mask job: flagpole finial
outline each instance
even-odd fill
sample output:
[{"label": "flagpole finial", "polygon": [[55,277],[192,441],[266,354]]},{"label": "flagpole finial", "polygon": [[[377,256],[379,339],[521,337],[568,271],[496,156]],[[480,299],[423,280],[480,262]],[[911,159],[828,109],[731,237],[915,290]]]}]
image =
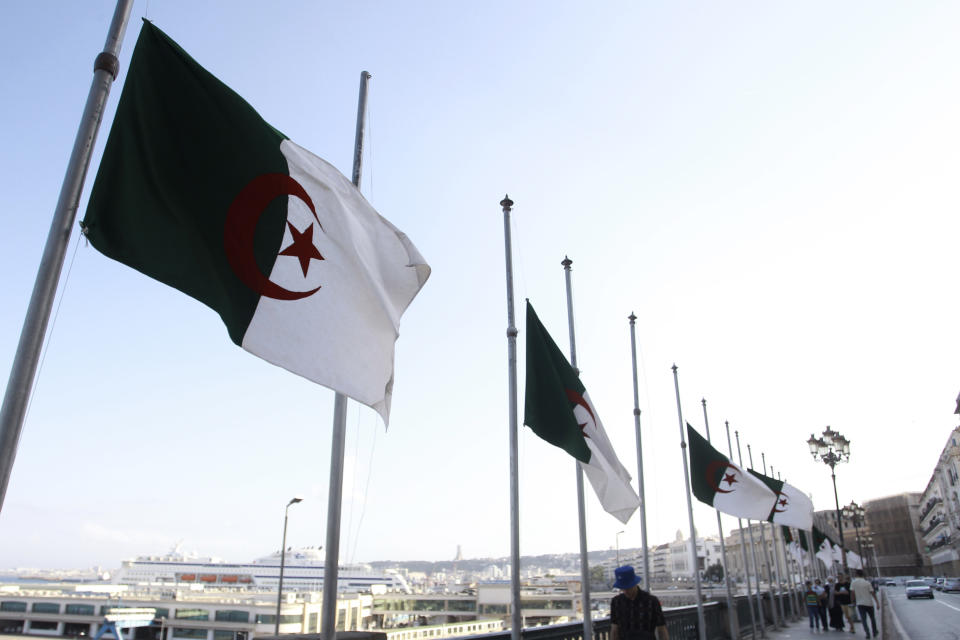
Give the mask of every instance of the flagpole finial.
[{"label": "flagpole finial", "polygon": [[674,363],[671,368],[674,373],[676,373],[678,369],[677,365]]},{"label": "flagpole finial", "polygon": [[705,407],[707,403],[706,402],[705,398],[702,398],[701,400],[701,404]]},{"label": "flagpole finial", "polygon": [[628,319],[630,322],[630,324],[634,324],[636,320],[636,317],[634,313],[632,311],[631,313],[628,317]]},{"label": "flagpole finial", "polygon": [[572,264],[572,260],[567,256],[566,255],[564,259],[561,263],[563,267],[564,266],[565,269],[569,269]]},{"label": "flagpole finial", "polygon": [[514,202],[510,199],[508,195],[505,195],[505,197],[500,203],[501,206],[505,208],[509,208],[513,206]]}]

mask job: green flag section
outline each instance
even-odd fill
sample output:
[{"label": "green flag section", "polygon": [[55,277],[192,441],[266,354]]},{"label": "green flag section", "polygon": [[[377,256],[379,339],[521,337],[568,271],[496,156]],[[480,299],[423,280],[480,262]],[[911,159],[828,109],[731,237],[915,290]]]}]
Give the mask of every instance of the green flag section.
[{"label": "green flag section", "polygon": [[751,474],[760,480],[776,494],[776,501],[769,515],[766,519],[777,524],[791,526],[804,530],[809,530],[813,525],[813,517],[814,509],[812,501],[798,489],[784,482],[765,475],[752,469],[747,469]]},{"label": "green flag section", "polygon": [[393,383],[393,359],[400,318],[429,276],[430,269],[408,238],[374,210],[352,184],[331,165],[292,142],[266,122],[242,98],[204,69],[161,30],[144,20],[83,223],[86,238],[102,253],[197,299],[219,314],[234,342],[255,355],[374,408],[388,422]]},{"label": "green flag section", "polygon": [[756,520],[766,520],[775,504],[776,497],[773,491],[760,481],[735,465],[725,456],[710,445],[688,422],[687,431],[690,450],[690,477],[692,490],[696,498],[724,513],[738,517]]},{"label": "green flag section", "polygon": [[529,300],[526,309],[526,379],[524,424],[531,428],[539,437],[564,450],[578,460],[604,509],[625,524],[641,502],[631,484],[631,477],[618,459],[586,390],[575,371],[539,320]]}]

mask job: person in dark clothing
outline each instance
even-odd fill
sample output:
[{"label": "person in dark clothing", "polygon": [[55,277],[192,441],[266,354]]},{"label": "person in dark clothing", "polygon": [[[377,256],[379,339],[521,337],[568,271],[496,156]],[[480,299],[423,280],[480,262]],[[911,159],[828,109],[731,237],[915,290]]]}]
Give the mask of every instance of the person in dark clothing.
[{"label": "person in dark clothing", "polygon": [[639,588],[641,580],[636,574],[632,566],[626,565],[615,569],[616,579],[613,586],[622,592],[611,600],[611,640],[670,640],[661,605],[658,599],[650,593]]},{"label": "person in dark clothing", "polygon": [[839,578],[836,584],[836,600],[840,605],[849,627],[850,633],[856,633],[855,629],[853,611],[853,607],[851,602],[850,583],[849,575],[843,574]]},{"label": "person in dark clothing", "polygon": [[826,590],[827,592],[827,611],[829,618],[829,626],[836,630],[844,630],[843,617],[843,613],[841,605],[837,598],[837,585],[832,577],[828,577]]}]

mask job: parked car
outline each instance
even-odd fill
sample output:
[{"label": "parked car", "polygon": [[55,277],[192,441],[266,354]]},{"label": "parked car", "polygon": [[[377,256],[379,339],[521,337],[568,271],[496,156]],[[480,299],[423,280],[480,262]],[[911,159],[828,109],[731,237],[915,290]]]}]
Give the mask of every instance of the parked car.
[{"label": "parked car", "polygon": [[939,591],[942,591],[944,582],[945,582],[945,577],[938,577],[940,578],[936,578],[933,588],[934,588]]},{"label": "parked car", "polygon": [[960,578],[947,578],[944,583],[941,590],[944,592],[960,592]]},{"label": "parked car", "polygon": [[892,580],[887,580],[884,582],[884,586],[897,586],[897,585],[896,581]]},{"label": "parked car", "polygon": [[908,599],[919,598],[926,598],[933,599],[934,597],[933,591],[927,581],[923,580],[911,580],[906,583],[906,594]]}]

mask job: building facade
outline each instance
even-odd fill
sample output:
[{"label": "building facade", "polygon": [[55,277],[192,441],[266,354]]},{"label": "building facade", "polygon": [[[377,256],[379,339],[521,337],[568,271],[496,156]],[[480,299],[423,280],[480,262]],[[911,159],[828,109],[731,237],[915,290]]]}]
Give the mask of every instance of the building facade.
[{"label": "building facade", "polygon": [[960,575],[960,499],[958,495],[960,480],[960,427],[956,427],[950,434],[945,445],[938,458],[929,482],[921,495],[920,503],[919,524],[924,546],[924,553],[932,573],[936,575]]},{"label": "building facade", "polygon": [[899,494],[867,501],[863,505],[865,511],[866,529],[861,528],[861,538],[868,536],[872,538],[873,547],[864,544],[864,560],[873,575],[886,576],[922,575],[928,572],[922,551],[924,547],[923,539],[920,533],[920,506],[921,494],[917,492],[907,492]]}]

